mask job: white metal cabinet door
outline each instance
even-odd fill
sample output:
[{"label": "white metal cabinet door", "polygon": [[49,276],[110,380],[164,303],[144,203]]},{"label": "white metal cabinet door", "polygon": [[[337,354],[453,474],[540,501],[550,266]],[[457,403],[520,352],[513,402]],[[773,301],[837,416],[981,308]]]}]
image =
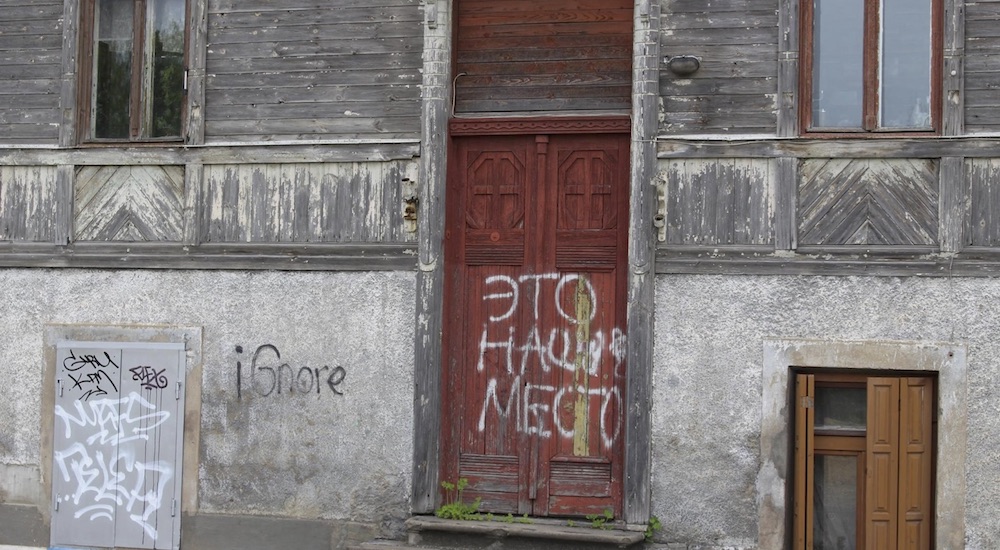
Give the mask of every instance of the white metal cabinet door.
[{"label": "white metal cabinet door", "polygon": [[52,545],[174,549],[179,547],[179,501],[183,429],[184,351],[182,344],[64,342],[58,346],[54,443]]}]

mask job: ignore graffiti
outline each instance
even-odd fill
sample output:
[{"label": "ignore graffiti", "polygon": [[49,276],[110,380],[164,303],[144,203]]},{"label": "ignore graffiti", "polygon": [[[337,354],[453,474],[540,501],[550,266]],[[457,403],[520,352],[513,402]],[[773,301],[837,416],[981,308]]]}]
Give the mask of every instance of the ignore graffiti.
[{"label": "ignore graffiti", "polygon": [[[262,397],[285,394],[290,395],[298,394],[303,395],[310,394],[321,395],[325,391],[338,395],[344,395],[341,385],[346,377],[346,369],[338,365],[332,367],[325,365],[321,367],[295,366],[281,360],[281,353],[274,344],[265,344],[256,348],[245,373],[242,361],[237,361],[236,372],[237,398],[242,399],[245,390]],[[236,346],[235,350],[239,354],[243,354],[243,346]]]}]

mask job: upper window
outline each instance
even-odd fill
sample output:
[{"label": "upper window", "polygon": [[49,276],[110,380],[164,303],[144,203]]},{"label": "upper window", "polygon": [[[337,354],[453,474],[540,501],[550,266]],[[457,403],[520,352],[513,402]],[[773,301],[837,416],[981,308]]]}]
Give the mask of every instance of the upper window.
[{"label": "upper window", "polygon": [[809,132],[847,132],[860,133],[917,131],[936,132],[940,109],[939,102],[940,1],[936,0],[804,0],[802,36],[802,128]]},{"label": "upper window", "polygon": [[83,141],[110,140],[114,141],[179,140],[182,135],[185,87],[186,0],[85,0],[82,4],[81,106],[80,128]]}]

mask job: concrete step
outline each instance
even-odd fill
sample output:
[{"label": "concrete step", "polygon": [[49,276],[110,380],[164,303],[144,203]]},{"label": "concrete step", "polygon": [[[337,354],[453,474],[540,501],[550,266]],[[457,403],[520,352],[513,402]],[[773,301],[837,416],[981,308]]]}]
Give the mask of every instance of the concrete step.
[{"label": "concrete step", "polygon": [[414,546],[409,544],[405,541],[387,540],[378,539],[357,545],[348,546],[346,550],[446,550],[425,546]]},{"label": "concrete step", "polygon": [[502,516],[491,520],[447,520],[431,516],[415,516],[405,521],[411,547],[454,548],[491,550],[607,550],[611,548],[640,548],[644,540],[643,532],[637,528],[594,528],[590,522],[583,520],[572,521],[535,518],[506,520]]}]

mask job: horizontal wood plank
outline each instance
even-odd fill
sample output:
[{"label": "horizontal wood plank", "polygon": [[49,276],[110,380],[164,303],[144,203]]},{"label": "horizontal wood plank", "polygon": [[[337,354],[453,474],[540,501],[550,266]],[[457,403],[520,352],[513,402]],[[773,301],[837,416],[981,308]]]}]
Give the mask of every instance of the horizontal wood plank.
[{"label": "horizontal wood plank", "polygon": [[61,89],[63,30],[63,3],[49,0],[15,5],[9,2],[0,7],[0,75],[0,106],[0,144],[35,143],[54,143],[58,141],[60,116],[59,109],[59,93]]},{"label": "horizontal wood plank", "polygon": [[683,55],[700,58],[700,68],[692,75],[676,75],[665,66],[660,73],[660,94],[663,98],[664,112],[660,128],[661,135],[697,134],[774,133],[777,127],[778,21],[773,2],[754,0],[733,0],[721,3],[707,3],[688,0],[667,0],[662,9],[671,16],[661,18],[661,51],[670,53],[667,57]]},{"label": "horizontal wood plank", "polygon": [[773,157],[818,158],[938,158],[947,156],[966,157],[996,157],[1000,139],[993,137],[981,137],[971,136],[954,138],[924,137],[907,138],[903,137],[872,139],[784,139],[766,135],[745,135],[732,138],[701,136],[696,135],[685,139],[674,139],[668,135],[660,137],[657,144],[657,154],[659,158],[691,158],[744,157],[767,158]]},{"label": "horizontal wood plank", "polygon": [[252,1],[244,2],[218,2],[209,6],[205,88],[207,108],[204,112],[205,141],[315,140],[332,137],[347,138],[386,137],[390,139],[419,137],[422,28],[423,13],[418,1],[404,0],[362,2],[354,0],[334,4],[294,0],[278,4]]},{"label": "horizontal wood plank", "polygon": [[416,251],[414,245],[397,243],[387,244],[286,245],[270,246],[258,244],[242,246],[204,244],[195,246],[189,245],[146,243],[93,244],[83,243],[60,246],[44,244],[0,243],[0,267],[93,268],[128,269],[202,269],[217,270],[362,271],[414,271],[416,267]]},{"label": "horizontal wood plank", "polygon": [[627,111],[631,104],[632,25],[633,4],[626,1],[559,0],[554,2],[527,2],[522,0],[500,3],[470,0],[457,3],[455,52],[455,109],[457,113],[589,111]]},{"label": "horizontal wood plank", "polygon": [[419,152],[419,145],[415,140],[407,139],[397,142],[373,140],[366,143],[284,144],[262,145],[258,143],[250,143],[246,145],[212,145],[193,147],[160,146],[128,147],[94,147],[77,149],[0,147],[0,165],[18,166],[99,165],[156,165],[268,163],[372,162],[377,161],[408,160],[416,157]]}]

